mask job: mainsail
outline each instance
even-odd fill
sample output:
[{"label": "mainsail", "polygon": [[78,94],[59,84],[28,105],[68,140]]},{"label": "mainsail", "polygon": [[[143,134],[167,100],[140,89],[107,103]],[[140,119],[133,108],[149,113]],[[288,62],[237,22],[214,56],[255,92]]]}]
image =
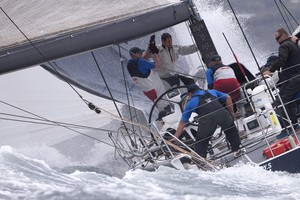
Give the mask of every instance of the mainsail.
[{"label": "mainsail", "polygon": [[[3,10],[0,15],[0,23],[2,28],[0,32],[0,73],[3,73],[30,66],[39,64],[47,61],[52,60],[114,44],[122,43],[162,29],[179,23],[189,19],[191,12],[189,5],[185,2],[175,0],[124,1],[111,0],[71,1],[62,1],[56,0],[46,1],[39,1],[29,0],[26,7],[20,6],[16,0],[3,0],[0,5]],[[21,32],[21,30],[34,45],[30,44]],[[9,19],[10,18],[17,25],[15,26]]]},{"label": "mainsail", "polygon": [[[1,25],[7,28],[1,29],[0,48],[0,74],[35,65],[40,65],[60,78],[89,92],[104,98],[113,99],[140,109],[144,111],[149,110],[152,104],[143,94],[141,90],[134,85],[126,69],[127,60],[129,56],[128,51],[132,46],[139,46],[145,49],[151,34],[162,30],[190,19],[193,10],[188,2],[177,0],[122,1],[111,0],[71,1],[63,1],[53,0],[45,2],[28,1],[26,7],[18,6],[18,2],[5,0],[0,3],[2,11],[0,15]],[[181,59],[182,66],[191,66],[190,58]],[[175,30],[171,28],[167,30],[176,38]]]}]

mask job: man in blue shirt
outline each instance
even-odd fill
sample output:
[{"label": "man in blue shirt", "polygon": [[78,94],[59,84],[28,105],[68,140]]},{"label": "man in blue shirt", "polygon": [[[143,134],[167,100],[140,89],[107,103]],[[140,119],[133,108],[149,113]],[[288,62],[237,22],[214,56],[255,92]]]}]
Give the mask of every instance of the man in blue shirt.
[{"label": "man in blue shirt", "polygon": [[[226,137],[230,144],[235,157],[238,157],[239,155],[238,151],[241,143],[237,128],[236,127],[233,120],[234,112],[231,97],[224,93],[220,92],[216,90],[201,90],[197,85],[193,84],[188,86],[188,94],[191,98],[184,109],[181,120],[175,134],[175,137],[179,138],[183,131],[185,125],[189,120],[189,119],[193,111],[199,115],[198,121],[197,142],[195,145],[195,151],[202,157],[206,158],[208,145],[210,139],[219,124],[224,132]],[[226,103],[227,109],[222,106],[223,101]]]},{"label": "man in blue shirt", "polygon": [[130,49],[129,53],[131,57],[128,61],[127,67],[128,71],[134,82],[137,86],[141,88],[144,93],[150,100],[154,102],[157,98],[159,96],[164,92],[165,92],[165,89],[162,82],[157,73],[158,72],[154,71],[160,67],[160,61],[158,56],[156,52],[156,55],[155,53],[153,58],[155,62],[149,62],[151,61],[145,59],[149,53],[147,49],[147,53],[143,56],[143,50],[137,47],[134,47]]}]

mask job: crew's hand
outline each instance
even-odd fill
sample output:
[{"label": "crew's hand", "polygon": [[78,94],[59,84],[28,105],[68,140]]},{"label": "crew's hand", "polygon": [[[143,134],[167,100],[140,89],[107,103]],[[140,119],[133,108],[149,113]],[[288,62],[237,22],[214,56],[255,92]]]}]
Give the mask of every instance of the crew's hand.
[{"label": "crew's hand", "polygon": [[154,43],[155,44],[156,43],[155,40],[155,35],[154,34],[150,36],[149,44],[153,44]]},{"label": "crew's hand", "polygon": [[271,72],[268,70],[267,70],[263,72],[263,75],[266,75],[270,76]]},{"label": "crew's hand", "polygon": [[158,48],[157,48],[155,39],[155,35],[154,34],[150,36],[149,44],[148,48],[150,52],[150,53],[154,54],[158,54],[159,52]]},{"label": "crew's hand", "polygon": [[155,43],[151,48],[151,50],[150,51],[154,54],[158,54],[159,53],[159,49],[157,47]]},{"label": "crew's hand", "polygon": [[174,144],[178,144],[179,143],[178,140],[174,139],[176,138],[172,138],[169,140],[168,141]]},{"label": "crew's hand", "polygon": [[291,37],[291,41],[294,43],[296,43],[296,42],[298,38],[296,36],[292,35]]}]

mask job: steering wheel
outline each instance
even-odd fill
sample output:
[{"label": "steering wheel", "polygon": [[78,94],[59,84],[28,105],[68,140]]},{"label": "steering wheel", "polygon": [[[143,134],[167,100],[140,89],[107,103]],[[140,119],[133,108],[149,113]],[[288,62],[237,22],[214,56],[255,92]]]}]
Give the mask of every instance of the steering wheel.
[{"label": "steering wheel", "polygon": [[[182,106],[185,101],[187,97],[187,86],[175,86],[177,87],[173,87],[162,94],[156,99],[150,111],[148,122],[151,123],[152,123],[153,118],[153,114],[154,110],[157,106],[158,103],[164,101],[166,102],[167,101],[169,105],[167,106],[171,106],[171,104],[178,104],[182,112],[183,108]],[[178,100],[176,99],[180,98],[180,101],[175,101],[174,99]]]}]

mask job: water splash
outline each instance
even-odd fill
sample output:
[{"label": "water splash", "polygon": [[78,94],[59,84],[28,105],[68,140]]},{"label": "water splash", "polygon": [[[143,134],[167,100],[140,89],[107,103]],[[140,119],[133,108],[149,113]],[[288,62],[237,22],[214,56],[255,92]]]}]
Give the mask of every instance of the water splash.
[{"label": "water splash", "polygon": [[[225,7],[224,2],[216,1],[216,0],[208,2],[204,0],[196,0],[196,4],[202,18],[204,19],[212,38],[215,44],[216,48],[225,64],[229,64],[233,62],[236,62],[227,43],[222,34],[223,32],[228,40],[231,46],[239,61],[239,62],[243,63],[254,75],[258,72],[258,67],[253,57],[244,37],[233,14],[231,10],[226,10]],[[268,56],[267,49],[263,44],[259,44],[254,36],[251,35],[251,30],[248,30],[246,24],[251,19],[251,15],[245,15],[239,14],[238,18],[243,29],[252,48],[256,58],[260,67],[265,64],[265,60]]]}]

